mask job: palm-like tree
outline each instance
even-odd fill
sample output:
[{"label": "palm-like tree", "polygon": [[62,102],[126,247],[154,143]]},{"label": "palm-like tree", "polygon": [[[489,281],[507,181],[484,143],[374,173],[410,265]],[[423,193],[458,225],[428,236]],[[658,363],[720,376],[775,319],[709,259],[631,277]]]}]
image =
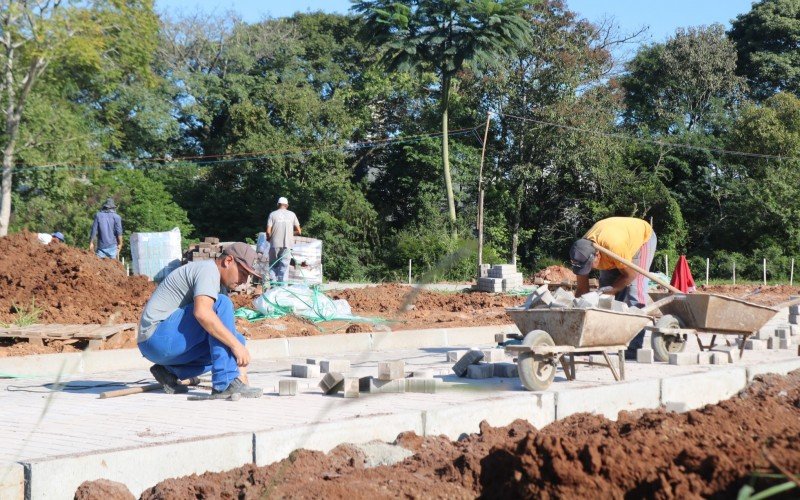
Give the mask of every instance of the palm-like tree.
[{"label": "palm-like tree", "polygon": [[353,11],[365,16],[365,35],[370,43],[383,48],[382,62],[391,70],[407,70],[418,68],[434,71],[439,78],[441,87],[442,159],[450,221],[455,232],[456,213],[449,162],[448,125],[449,100],[452,80],[461,68],[468,67],[476,71],[495,64],[503,57],[512,56],[517,48],[531,41],[531,25],[521,14],[535,2],[516,0],[353,0]]}]

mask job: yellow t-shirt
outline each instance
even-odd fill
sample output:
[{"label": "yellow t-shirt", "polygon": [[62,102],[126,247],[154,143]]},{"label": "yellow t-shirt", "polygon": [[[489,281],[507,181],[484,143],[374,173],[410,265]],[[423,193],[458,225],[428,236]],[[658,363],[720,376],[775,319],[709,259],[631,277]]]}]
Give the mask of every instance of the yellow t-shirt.
[{"label": "yellow t-shirt", "polygon": [[[630,261],[646,241],[650,240],[653,231],[649,223],[641,219],[625,217],[612,217],[598,221],[583,237],[588,239]],[[625,266],[601,253],[598,269],[603,270],[608,270],[616,268],[623,269]]]}]

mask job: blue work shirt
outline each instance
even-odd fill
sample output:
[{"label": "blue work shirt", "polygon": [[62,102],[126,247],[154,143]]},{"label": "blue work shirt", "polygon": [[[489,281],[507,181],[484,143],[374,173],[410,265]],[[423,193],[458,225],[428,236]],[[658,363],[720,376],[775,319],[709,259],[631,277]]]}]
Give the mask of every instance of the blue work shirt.
[{"label": "blue work shirt", "polygon": [[98,240],[97,248],[102,249],[117,246],[117,236],[122,236],[122,221],[120,216],[113,210],[104,210],[96,213],[90,235],[90,242],[97,236]]}]

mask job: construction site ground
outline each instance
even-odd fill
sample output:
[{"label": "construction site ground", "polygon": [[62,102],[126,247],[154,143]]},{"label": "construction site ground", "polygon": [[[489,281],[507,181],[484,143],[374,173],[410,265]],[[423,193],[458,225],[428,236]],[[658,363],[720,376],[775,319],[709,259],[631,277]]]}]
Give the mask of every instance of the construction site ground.
[{"label": "construction site ground", "polygon": [[[283,459],[298,448],[327,451],[343,443],[392,442],[400,432],[411,431],[422,437],[447,436],[448,440],[478,431],[481,420],[493,426],[505,426],[522,417],[538,428],[584,411],[616,420],[619,412],[647,409],[690,410],[734,396],[756,375],[767,372],[786,373],[800,368],[800,358],[795,350],[745,351],[744,358],[731,365],[713,366],[626,363],[626,381],[615,382],[607,367],[578,367],[577,380],[568,383],[560,370],[550,390],[536,393],[523,390],[518,379],[465,380],[454,376],[444,354],[450,349],[492,346],[494,333],[515,331],[511,324],[497,327],[430,330],[424,332],[368,333],[287,340],[289,355],[274,355],[272,346],[284,340],[254,341],[250,383],[265,388],[265,396],[256,400],[224,401],[188,401],[185,396],[153,392],[112,399],[98,399],[98,393],[138,382],[152,382],[146,363],[132,350],[98,352],[93,355],[106,358],[107,367],[87,357],[78,363],[69,353],[0,359],[0,372],[25,371],[26,377],[0,382],[2,394],[0,440],[1,486],[24,484],[26,499],[71,498],[82,481],[104,478],[122,483],[137,496],[165,479],[254,465],[265,466]],[[354,375],[375,375],[379,360],[406,360],[406,370],[432,369],[441,386],[436,393],[364,394],[355,399],[323,395],[315,379],[301,379],[298,396],[277,396],[278,380],[289,378],[289,366],[310,357],[351,360]],[[556,448],[547,452],[577,468],[601,467],[596,447],[611,438],[599,417],[582,416],[560,425],[578,451],[576,455]],[[400,441],[414,450],[431,447],[417,461],[413,474],[431,478],[442,470],[462,469],[459,460],[441,463],[435,461],[482,439],[475,438],[454,446],[441,439]],[[337,479],[344,474],[336,470],[337,453],[332,458],[303,454],[309,477]],[[475,496],[477,476],[463,484],[444,479],[440,496]],[[167,494],[152,498],[194,498],[194,485],[208,485],[210,476],[202,480],[191,476],[177,495]],[[529,440],[519,444],[527,431],[514,424],[503,446],[533,446]],[[752,419],[767,419],[766,427],[783,432],[784,415],[752,414]],[[500,461],[473,474],[501,477],[508,472]],[[35,377],[35,367],[61,366],[66,374]],[[423,495],[427,484],[422,478],[410,494]],[[557,441],[567,437],[548,437],[545,431],[534,443]],[[578,431],[583,422],[590,422],[599,432]],[[286,495],[312,497],[320,492],[306,495],[298,490],[284,490]],[[486,451],[486,444],[475,444],[472,452],[478,455]],[[129,366],[134,362],[138,368],[113,371],[109,366]],[[532,465],[518,462],[511,464],[526,473]],[[679,421],[679,433],[688,433],[685,419]],[[401,490],[384,490],[383,496],[397,496]],[[327,483],[337,492],[346,482]],[[786,322],[785,309],[774,321]],[[660,416],[666,426],[675,418]],[[720,460],[719,454],[708,454],[710,461]],[[55,380],[68,386],[56,391]],[[217,481],[218,487],[231,482],[227,479]],[[248,474],[234,471],[227,478]],[[584,452],[581,443],[593,443]],[[697,450],[695,460],[705,460]],[[706,443],[707,450],[719,443]],[[625,453],[624,443],[616,453]]]}]

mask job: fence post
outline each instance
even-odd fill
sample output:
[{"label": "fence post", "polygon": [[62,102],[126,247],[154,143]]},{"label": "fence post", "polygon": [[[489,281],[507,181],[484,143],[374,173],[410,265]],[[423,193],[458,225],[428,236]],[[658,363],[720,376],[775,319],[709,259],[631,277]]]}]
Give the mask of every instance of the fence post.
[{"label": "fence post", "polygon": [[791,259],[790,276],[790,286],[793,286],[793,281],[794,263],[794,258]]},{"label": "fence post", "polygon": [[766,258],[764,258],[763,261],[763,285],[766,286],[767,284],[767,275],[766,262]]},{"label": "fence post", "polygon": [[412,282],[412,259],[409,259],[408,266],[408,283],[411,284]]},{"label": "fence post", "polygon": [[733,262],[732,260],[733,268],[733,285],[737,284],[736,283],[736,264],[735,259]]},{"label": "fence post", "polygon": [[709,268],[710,260],[708,257],[706,260],[706,276],[705,283],[707,287],[709,283]]},{"label": "fence post", "polygon": [[670,272],[669,274],[668,256],[667,254],[664,255],[665,269],[665,275],[669,276]]}]

